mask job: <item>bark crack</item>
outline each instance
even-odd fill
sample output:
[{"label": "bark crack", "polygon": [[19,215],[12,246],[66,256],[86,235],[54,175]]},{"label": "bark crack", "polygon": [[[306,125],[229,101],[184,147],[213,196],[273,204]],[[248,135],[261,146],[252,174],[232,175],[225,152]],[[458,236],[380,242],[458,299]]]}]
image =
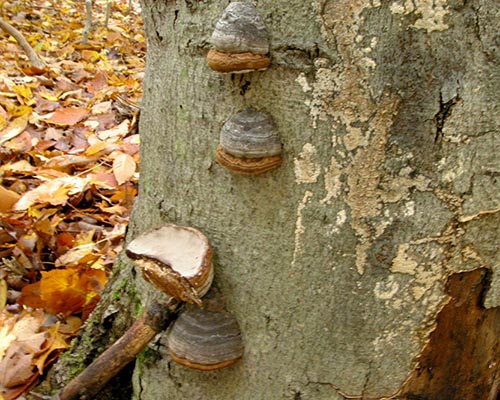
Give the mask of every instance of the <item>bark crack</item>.
[{"label": "bark crack", "polygon": [[441,91],[439,93],[439,110],[435,115],[433,120],[436,127],[434,141],[437,142],[441,141],[443,138],[443,131],[447,118],[451,116],[454,106],[461,100],[458,94],[451,99],[445,102],[443,99],[443,95]]}]

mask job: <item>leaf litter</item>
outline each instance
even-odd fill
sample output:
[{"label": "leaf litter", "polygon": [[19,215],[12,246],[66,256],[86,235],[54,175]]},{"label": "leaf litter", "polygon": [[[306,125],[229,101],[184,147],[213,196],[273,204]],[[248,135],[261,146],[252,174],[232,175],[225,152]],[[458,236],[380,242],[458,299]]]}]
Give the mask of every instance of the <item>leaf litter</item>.
[{"label": "leaf litter", "polygon": [[137,191],[139,156],[139,138],[137,126],[146,48],[139,8],[136,1],[117,0],[113,2],[108,28],[104,27],[106,0],[93,1],[93,26],[87,44],[82,45],[82,33],[85,20],[85,5],[83,1],[60,0],[0,1],[3,18],[20,31],[47,65],[43,70],[30,65],[26,55],[9,34],[0,31],[0,357],[0,399],[8,400],[18,398],[43,376],[49,367],[66,348],[98,301],[123,241],[129,216]]}]

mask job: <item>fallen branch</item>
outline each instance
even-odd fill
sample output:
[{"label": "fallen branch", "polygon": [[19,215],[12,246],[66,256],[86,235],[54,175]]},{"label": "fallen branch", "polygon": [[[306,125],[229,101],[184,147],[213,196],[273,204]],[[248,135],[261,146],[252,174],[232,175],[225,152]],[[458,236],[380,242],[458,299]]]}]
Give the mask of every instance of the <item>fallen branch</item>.
[{"label": "fallen branch", "polygon": [[181,302],[173,298],[166,304],[153,303],[146,311],[127,331],[123,336],[119,339],[56,395],[48,398],[55,400],[76,400],[82,398],[92,399],[103,388],[105,384],[138,355],[157,334],[165,329],[175,318],[180,308]]},{"label": "fallen branch", "polygon": [[26,54],[31,65],[36,68],[42,70],[46,68],[46,64],[38,55],[24,37],[21,32],[16,29],[12,25],[2,18],[0,16],[0,28],[4,30],[7,33],[14,37],[14,38]]}]

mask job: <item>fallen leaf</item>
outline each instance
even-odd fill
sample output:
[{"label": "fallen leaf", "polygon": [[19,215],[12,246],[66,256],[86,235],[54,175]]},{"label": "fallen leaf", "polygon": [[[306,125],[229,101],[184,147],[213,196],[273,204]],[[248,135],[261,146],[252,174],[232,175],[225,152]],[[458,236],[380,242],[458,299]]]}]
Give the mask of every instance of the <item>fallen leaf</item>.
[{"label": "fallen leaf", "polygon": [[23,115],[13,120],[10,124],[9,124],[7,128],[0,132],[0,145],[14,138],[20,134],[24,131],[27,125],[28,119],[28,115]]},{"label": "fallen leaf", "polygon": [[0,360],[2,360],[5,354],[6,350],[10,347],[11,343],[15,341],[16,339],[16,335],[12,333],[12,328],[9,324],[4,321],[3,321],[2,325],[0,328]]},{"label": "fallen leaf", "polygon": [[71,249],[67,252],[58,258],[55,262],[56,267],[62,267],[60,266],[68,267],[77,265],[83,258],[92,253],[95,245],[93,242],[88,244],[80,245]]},{"label": "fallen leaf", "polygon": [[110,129],[101,131],[97,133],[97,136],[102,140],[107,140],[111,138],[117,138],[125,136],[129,131],[130,129],[130,121],[127,119],[123,121],[118,125]]},{"label": "fallen leaf", "polygon": [[102,89],[107,86],[107,82],[106,75],[103,71],[98,71],[92,80],[87,83],[86,88],[88,92],[93,94],[96,93]]},{"label": "fallen leaf", "polygon": [[73,108],[66,108],[58,109],[42,118],[47,122],[52,123],[58,125],[67,125],[71,126],[76,124],[88,116],[89,114],[88,110],[84,108],[77,107]]},{"label": "fallen leaf", "polygon": [[59,330],[59,322],[50,328],[47,332],[43,332],[47,335],[46,345],[46,349],[42,353],[38,355],[34,364],[37,368],[40,374],[44,374],[43,373],[48,364],[50,364],[53,360],[49,357],[55,352],[69,348],[69,346]]},{"label": "fallen leaf", "polygon": [[34,355],[24,353],[16,343],[13,343],[7,351],[5,356],[0,363],[0,384],[7,388],[11,388],[20,385],[29,380],[33,374],[33,369],[32,362]]},{"label": "fallen leaf", "polygon": [[0,186],[0,212],[6,212],[12,209],[12,206],[18,201],[21,196],[17,193],[7,189],[2,186]]},{"label": "fallen leaf", "polygon": [[113,172],[116,179],[119,185],[120,185],[126,182],[134,175],[136,168],[136,164],[132,156],[124,153],[119,153],[115,158],[113,162]]},{"label": "fallen leaf", "polygon": [[71,176],[69,177],[65,177],[57,178],[51,181],[46,182],[34,189],[24,194],[13,207],[14,210],[19,211],[24,210],[37,203],[47,203],[53,205],[65,205],[70,195],[82,192],[88,183],[88,180],[77,176]]},{"label": "fallen leaf", "polygon": [[95,104],[92,108],[92,113],[95,114],[102,114],[107,113],[111,111],[112,103],[111,101],[105,101]]},{"label": "fallen leaf", "polygon": [[81,312],[89,304],[94,302],[96,298],[100,298],[100,291],[106,282],[107,278],[105,271],[94,269],[90,269],[83,271],[73,268],[67,269],[56,269],[49,272],[41,271],[42,278],[39,282],[25,286],[22,290],[22,298],[18,301],[22,304],[33,307],[33,304],[41,304],[46,311],[55,314],[61,313],[64,315],[69,315]]},{"label": "fallen leaf", "polygon": [[5,280],[6,279],[0,279],[0,310],[1,312],[4,308],[7,302],[7,284]]}]

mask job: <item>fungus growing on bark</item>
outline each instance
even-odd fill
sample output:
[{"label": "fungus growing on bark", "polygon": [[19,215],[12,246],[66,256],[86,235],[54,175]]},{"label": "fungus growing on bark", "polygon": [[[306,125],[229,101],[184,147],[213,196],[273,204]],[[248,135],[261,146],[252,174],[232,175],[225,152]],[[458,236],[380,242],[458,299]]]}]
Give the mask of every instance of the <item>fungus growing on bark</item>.
[{"label": "fungus growing on bark", "polygon": [[187,367],[205,371],[223,368],[233,364],[242,357],[244,350],[239,326],[235,317],[230,313],[224,310],[224,305],[220,293],[212,289],[204,300],[204,309],[188,304],[185,309],[167,331],[167,346],[168,352],[172,359],[178,363]]},{"label": "fungus growing on bark", "polygon": [[189,303],[201,305],[201,298],[209,289],[213,279],[212,252],[208,238],[202,233],[194,228],[179,226],[172,224],[168,224],[148,230],[129,243],[126,249],[127,254],[141,270],[145,279],[167,294],[178,299]]},{"label": "fungus growing on bark", "polygon": [[247,2],[232,2],[227,7],[218,21],[210,40],[214,47],[207,55],[207,62],[210,68],[218,72],[227,73],[243,73],[256,70],[262,70],[268,67],[270,60],[266,55],[269,51],[269,46],[268,33],[262,20],[254,4]]},{"label": "fungus growing on bark", "polygon": [[264,113],[249,108],[236,114],[227,121],[221,129],[220,138],[220,144],[217,149],[216,156],[217,161],[224,167],[235,173],[246,174],[258,174],[272,169],[278,167],[281,163],[281,143],[269,116]]}]

